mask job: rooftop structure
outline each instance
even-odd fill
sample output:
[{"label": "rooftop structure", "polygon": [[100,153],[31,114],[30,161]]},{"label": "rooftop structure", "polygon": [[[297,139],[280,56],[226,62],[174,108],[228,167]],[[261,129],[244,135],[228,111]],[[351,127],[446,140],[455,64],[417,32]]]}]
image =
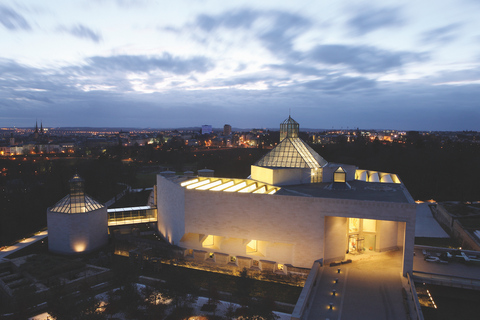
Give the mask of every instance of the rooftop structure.
[{"label": "rooftop structure", "polygon": [[83,213],[92,211],[105,207],[95,200],[84,193],[84,181],[77,173],[70,181],[70,194],[67,195],[54,205],[50,209],[50,211],[55,212],[72,214],[79,213]]}]

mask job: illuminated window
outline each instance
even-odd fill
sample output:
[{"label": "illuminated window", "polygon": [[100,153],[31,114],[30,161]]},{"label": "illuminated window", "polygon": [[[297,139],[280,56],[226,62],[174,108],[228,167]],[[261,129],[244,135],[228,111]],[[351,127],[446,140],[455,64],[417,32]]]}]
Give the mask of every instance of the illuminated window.
[{"label": "illuminated window", "polygon": [[215,254],[213,253],[209,253],[209,257],[208,258],[212,260],[216,259],[215,258]]},{"label": "illuminated window", "polygon": [[192,257],[194,256],[193,249],[188,249],[186,252],[186,256],[188,257]]},{"label": "illuminated window", "polygon": [[334,173],[334,182],[346,182],[346,173],[343,169],[342,167],[338,167],[336,171]]},{"label": "illuminated window", "polygon": [[376,232],[376,220],[367,219],[363,219],[363,231],[366,232]]},{"label": "illuminated window", "polygon": [[360,219],[356,218],[349,218],[349,233],[359,232],[359,227]]},{"label": "illuminated window", "polygon": [[230,256],[230,262],[235,263],[236,263],[237,259],[235,256]]},{"label": "illuminated window", "polygon": [[257,240],[251,240],[247,245],[246,247],[247,253],[256,253],[258,251],[258,247]]},{"label": "illuminated window", "polygon": [[210,247],[214,246],[214,236],[212,235],[208,235],[204,241],[203,240],[202,246],[205,247]]},{"label": "illuminated window", "polygon": [[284,264],[277,264],[277,270],[280,271],[284,271]]}]

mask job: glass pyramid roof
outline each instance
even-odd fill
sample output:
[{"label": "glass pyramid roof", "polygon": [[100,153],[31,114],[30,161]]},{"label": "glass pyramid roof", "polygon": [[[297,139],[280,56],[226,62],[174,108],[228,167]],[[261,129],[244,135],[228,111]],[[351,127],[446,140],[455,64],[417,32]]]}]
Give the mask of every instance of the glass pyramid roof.
[{"label": "glass pyramid roof", "polygon": [[98,202],[92,198],[86,195],[80,197],[76,196],[71,197],[70,193],[54,205],[54,206],[50,208],[50,211],[55,212],[66,213],[70,214],[77,213],[83,213],[93,211],[104,207],[104,205]]},{"label": "glass pyramid roof", "polygon": [[291,138],[287,137],[255,164],[256,166],[267,167],[292,168],[317,168],[325,166],[328,162],[324,159],[302,140],[299,138]]}]

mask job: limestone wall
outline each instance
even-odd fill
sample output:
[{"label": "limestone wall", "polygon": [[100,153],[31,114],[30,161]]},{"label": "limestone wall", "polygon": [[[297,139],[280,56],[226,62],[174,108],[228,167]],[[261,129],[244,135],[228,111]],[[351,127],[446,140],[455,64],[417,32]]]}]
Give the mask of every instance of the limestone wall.
[{"label": "limestone wall", "polygon": [[185,224],[184,205],[185,201],[184,196],[184,188],[160,175],[157,175],[157,209],[158,219],[157,224],[159,232],[172,244],[179,244],[182,237],[185,233]]},{"label": "limestone wall", "polygon": [[397,222],[393,221],[377,221],[377,227],[378,229],[377,236],[379,239],[377,247],[379,251],[385,251],[394,249],[398,247],[398,227]]},{"label": "limestone wall", "polygon": [[343,260],[345,257],[347,245],[347,218],[343,217],[336,217],[327,216],[325,219],[325,230],[324,255],[324,259],[325,263],[336,260]]},{"label": "limestone wall", "polygon": [[[216,235],[231,238],[238,238],[250,240],[261,240],[289,244],[293,245],[293,258],[290,264],[300,267],[309,267],[314,260],[324,258],[326,253],[329,257],[343,256],[345,252],[346,244],[346,219],[327,219],[328,223],[325,225],[325,217],[352,217],[382,220],[405,221],[413,219],[413,230],[410,223],[409,235],[414,232],[415,210],[415,204],[407,204],[352,200],[272,195],[250,194],[189,190],[185,190],[185,232]],[[397,224],[386,224],[386,231],[392,234],[384,237],[385,245],[380,242],[380,248],[393,247],[397,245]],[[285,255],[272,251],[264,258],[281,263],[290,263],[282,260]],[[335,246],[331,247],[324,243],[325,238],[329,240],[335,238]],[[343,228],[343,232],[337,231]]]},{"label": "limestone wall", "polygon": [[56,253],[68,254],[88,252],[95,250],[107,244],[108,240],[108,221],[107,210],[105,207],[97,210],[85,213],[68,214],[55,212],[47,210],[48,240],[49,250]]}]

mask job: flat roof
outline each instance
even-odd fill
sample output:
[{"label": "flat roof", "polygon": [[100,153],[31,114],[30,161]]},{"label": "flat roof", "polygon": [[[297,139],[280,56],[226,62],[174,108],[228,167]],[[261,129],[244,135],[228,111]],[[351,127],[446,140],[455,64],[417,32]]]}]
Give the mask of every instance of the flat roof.
[{"label": "flat roof", "polygon": [[351,189],[344,183],[318,183],[295,185],[280,186],[283,187],[277,191],[276,195],[300,196],[325,198],[344,199],[375,201],[405,203],[410,203],[413,201],[406,190],[403,184],[374,182],[368,182],[357,180],[347,182]]}]

